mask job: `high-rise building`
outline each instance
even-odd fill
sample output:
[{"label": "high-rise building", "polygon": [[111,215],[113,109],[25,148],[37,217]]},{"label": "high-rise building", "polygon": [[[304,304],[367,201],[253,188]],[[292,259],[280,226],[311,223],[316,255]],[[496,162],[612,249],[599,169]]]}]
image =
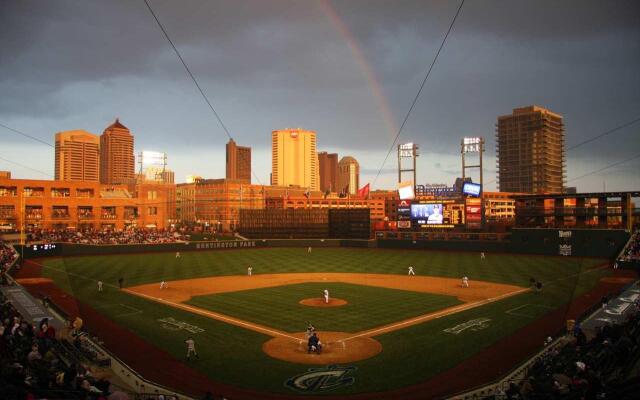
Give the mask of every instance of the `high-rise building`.
[{"label": "high-rise building", "polygon": [[563,117],[544,108],[535,105],[526,107],[514,109],[512,114],[498,117],[496,128],[498,174],[499,190],[503,192],[536,193],[561,193],[565,182],[565,145]]},{"label": "high-rise building", "polygon": [[100,181],[104,184],[130,184],[135,181],[135,167],[134,144],[134,139],[130,132],[130,130],[116,119],[114,123],[107,127],[100,137]]},{"label": "high-rise building", "polygon": [[318,162],[318,157],[316,147],[316,132],[303,130],[299,129],[292,129],[276,130],[272,132],[272,173],[271,184],[281,186],[297,185],[314,191],[319,189]]},{"label": "high-rise building", "polygon": [[99,182],[100,141],[98,136],[82,130],[73,130],[61,132],[55,134],[55,180],[70,181]]},{"label": "high-rise building", "polygon": [[242,180],[251,183],[251,148],[249,147],[238,146],[232,138],[226,145],[226,179]]},{"label": "high-rise building", "polygon": [[346,194],[347,193],[353,195],[357,194],[359,187],[359,178],[360,168],[357,160],[350,156],[345,156],[340,161],[338,165],[338,185],[339,191]]},{"label": "high-rise building", "polygon": [[339,190],[337,181],[338,173],[338,153],[333,153],[321,152],[318,153],[320,185],[320,190],[324,192],[328,191],[335,192]]}]

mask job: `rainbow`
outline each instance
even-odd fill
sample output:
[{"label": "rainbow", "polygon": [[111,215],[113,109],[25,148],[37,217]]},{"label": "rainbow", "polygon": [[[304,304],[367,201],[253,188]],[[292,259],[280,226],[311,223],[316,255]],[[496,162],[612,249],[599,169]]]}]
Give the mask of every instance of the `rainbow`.
[{"label": "rainbow", "polygon": [[382,87],[374,72],[363,53],[354,36],[342,20],[329,0],[320,0],[321,7],[331,22],[336,28],[344,39],[349,47],[359,68],[367,81],[373,96],[381,113],[385,125],[391,138],[395,138],[398,129],[395,118],[383,93]]}]

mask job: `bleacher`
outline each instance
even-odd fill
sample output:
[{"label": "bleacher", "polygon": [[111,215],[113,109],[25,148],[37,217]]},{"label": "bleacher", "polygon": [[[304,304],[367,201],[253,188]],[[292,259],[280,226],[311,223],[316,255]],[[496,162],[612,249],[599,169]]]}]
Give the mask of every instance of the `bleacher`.
[{"label": "bleacher", "polygon": [[553,349],[537,359],[529,370],[525,379],[518,382],[511,382],[505,391],[490,397],[494,399],[564,399],[569,400],[576,399],[637,399],[640,380],[638,372],[640,365],[640,303],[635,301],[633,312],[621,323],[604,325],[590,341],[583,332],[578,324],[574,330],[569,344],[559,349]]},{"label": "bleacher", "polygon": [[[4,293],[0,290],[0,399],[6,400],[55,399],[85,399],[94,400],[105,399],[110,395],[111,386],[110,381],[93,377],[86,366],[90,363],[101,361],[99,355],[79,337],[77,343],[72,344],[62,338],[48,318],[44,318],[35,324],[21,313]],[[13,249],[0,243],[3,251],[2,266],[3,275],[16,259]],[[12,281],[2,281],[3,285],[12,284]],[[10,292],[13,287],[4,287]]]}]

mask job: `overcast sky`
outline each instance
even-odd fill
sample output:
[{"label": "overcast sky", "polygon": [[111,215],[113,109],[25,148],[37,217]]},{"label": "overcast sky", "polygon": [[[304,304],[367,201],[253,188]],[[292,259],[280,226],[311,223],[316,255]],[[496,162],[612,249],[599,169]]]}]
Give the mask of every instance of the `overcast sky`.
[{"label": "overcast sky", "polygon": [[[253,147],[254,183],[268,183],[271,170],[270,134],[273,129],[300,127],[318,132],[318,149],[355,157],[361,163],[361,183],[372,182],[457,9],[459,1],[353,0],[228,0],[148,0],[237,143]],[[483,136],[488,144],[485,157],[487,189],[494,189],[496,116],[510,113],[513,108],[536,103],[564,116],[567,148],[640,117],[640,1],[513,1],[467,0],[399,140],[419,143],[418,183],[450,183],[461,174],[459,143],[463,136]],[[189,173],[214,178],[224,177],[226,135],[198,92],[142,0],[80,1],[0,0],[0,123],[52,143],[55,132],[80,128],[99,135],[117,117],[134,133],[136,150],[167,151],[169,165],[181,183]],[[640,154],[640,122],[566,153],[568,184],[584,191],[640,189],[639,158],[578,180],[584,174]],[[0,170],[11,170],[14,177],[47,179],[47,175],[9,163],[14,161],[53,175],[53,149],[0,127]],[[397,162],[394,152],[387,162],[375,187],[395,188]]]}]

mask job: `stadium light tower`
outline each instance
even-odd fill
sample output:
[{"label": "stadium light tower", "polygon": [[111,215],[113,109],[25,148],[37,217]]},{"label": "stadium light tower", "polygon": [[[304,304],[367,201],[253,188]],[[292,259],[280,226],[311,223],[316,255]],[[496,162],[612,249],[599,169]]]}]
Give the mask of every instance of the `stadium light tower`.
[{"label": "stadium light tower", "polygon": [[[416,159],[419,155],[418,150],[418,145],[413,143],[407,143],[403,144],[398,144],[398,183],[404,182],[402,178],[403,173],[412,173],[412,182],[414,186],[416,183]],[[412,160],[412,164],[410,168],[403,167],[403,159],[406,159],[409,158]]]},{"label": "stadium light tower", "polygon": [[[464,137],[461,141],[462,174],[463,182],[466,177],[466,169],[479,168],[479,183],[483,188],[483,154],[485,150],[484,146],[485,142],[482,137]],[[478,164],[474,165],[467,165],[467,160],[466,158],[469,153],[478,153]]]}]

